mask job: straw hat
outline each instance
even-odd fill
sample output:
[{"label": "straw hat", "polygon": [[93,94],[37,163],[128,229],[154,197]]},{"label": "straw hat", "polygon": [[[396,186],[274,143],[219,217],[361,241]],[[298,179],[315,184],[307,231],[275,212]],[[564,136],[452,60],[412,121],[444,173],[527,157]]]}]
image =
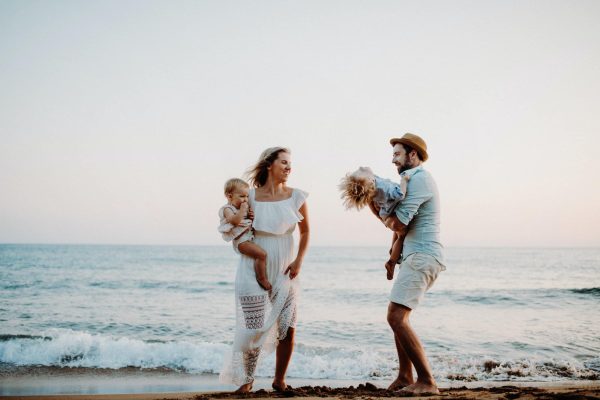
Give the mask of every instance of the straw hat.
[{"label": "straw hat", "polygon": [[406,133],[400,138],[394,138],[390,139],[390,144],[393,146],[398,143],[405,144],[411,147],[417,151],[423,161],[425,161],[428,159],[427,146],[424,140],[420,137],[414,134]]}]

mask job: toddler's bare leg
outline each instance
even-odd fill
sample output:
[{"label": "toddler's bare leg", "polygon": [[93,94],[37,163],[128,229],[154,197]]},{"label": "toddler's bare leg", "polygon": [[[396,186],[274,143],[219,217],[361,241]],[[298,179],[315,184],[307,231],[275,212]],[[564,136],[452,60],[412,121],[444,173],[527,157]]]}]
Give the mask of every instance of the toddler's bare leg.
[{"label": "toddler's bare leg", "polygon": [[392,246],[390,250],[390,256],[389,260],[385,263],[385,267],[387,272],[387,280],[393,280],[394,271],[397,261],[401,257],[402,251],[403,246],[404,236],[400,234],[394,229],[398,227],[397,225],[399,222],[395,216],[390,216],[385,219],[384,223],[386,226],[394,231],[393,240]]},{"label": "toddler's bare leg", "polygon": [[267,278],[266,270],[266,266],[267,254],[261,247],[254,243],[250,241],[246,241],[238,245],[238,249],[241,253],[250,257],[254,259],[254,267],[255,271],[256,279],[258,283],[263,289],[268,290],[272,289],[271,285]]},{"label": "toddler's bare leg", "polygon": [[395,240],[392,246],[390,257],[388,261],[385,265],[387,272],[387,280],[393,280],[394,270],[396,265],[401,256],[403,247],[404,237],[399,235],[395,232],[394,234]]}]

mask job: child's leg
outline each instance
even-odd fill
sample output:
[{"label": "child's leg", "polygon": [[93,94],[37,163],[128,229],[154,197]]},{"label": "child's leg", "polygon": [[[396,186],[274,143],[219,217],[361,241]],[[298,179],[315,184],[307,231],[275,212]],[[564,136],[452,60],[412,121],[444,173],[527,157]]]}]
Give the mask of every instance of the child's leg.
[{"label": "child's leg", "polygon": [[403,244],[403,237],[400,236],[396,234],[397,239],[396,240],[393,245],[391,250],[390,259],[395,264],[397,263],[400,258],[402,254]]},{"label": "child's leg", "polygon": [[266,269],[266,264],[267,254],[261,247],[250,241],[246,241],[238,245],[238,249],[240,253],[250,257],[254,259],[254,267],[255,271],[256,279],[258,283],[263,289],[271,291],[272,287],[267,278]]},{"label": "child's leg", "polygon": [[390,256],[389,260],[385,263],[385,267],[387,272],[387,280],[393,280],[394,271],[396,264],[398,260],[401,256],[403,245],[403,238],[395,233],[394,235],[395,239],[390,252]]},{"label": "child's leg", "polygon": [[404,237],[396,231],[396,229],[400,223],[397,218],[398,217],[392,215],[384,220],[384,224],[390,229],[394,230],[393,241],[392,246],[390,250],[390,256],[389,260],[385,263],[385,267],[387,272],[387,280],[393,280],[394,270],[397,262],[401,256],[402,253]]}]

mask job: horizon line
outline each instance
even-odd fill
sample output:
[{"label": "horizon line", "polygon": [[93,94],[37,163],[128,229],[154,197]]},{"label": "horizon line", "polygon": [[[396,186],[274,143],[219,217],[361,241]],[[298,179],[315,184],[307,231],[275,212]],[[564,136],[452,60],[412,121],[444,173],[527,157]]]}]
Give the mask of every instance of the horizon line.
[{"label": "horizon line", "polygon": [[[10,245],[35,246],[109,246],[140,247],[230,247],[230,244],[168,244],[128,243],[90,243],[84,242],[80,243],[74,242],[0,242],[0,246]],[[453,245],[444,247],[445,249],[456,248],[480,248],[499,249],[503,248],[526,249],[599,249],[600,245],[578,245],[562,246],[540,245]],[[334,247],[345,248],[385,248],[389,246],[385,245],[357,245],[353,244],[343,245],[332,245],[317,244],[309,246],[309,248],[330,248]]]}]

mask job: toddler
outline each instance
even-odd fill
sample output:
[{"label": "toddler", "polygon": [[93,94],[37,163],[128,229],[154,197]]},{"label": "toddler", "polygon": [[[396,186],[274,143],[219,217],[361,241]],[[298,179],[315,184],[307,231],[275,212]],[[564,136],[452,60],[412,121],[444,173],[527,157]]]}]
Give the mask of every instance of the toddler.
[{"label": "toddler", "polygon": [[219,209],[220,226],[217,228],[225,241],[233,241],[233,246],[235,251],[245,255],[254,259],[254,266],[257,283],[265,290],[271,290],[272,287],[267,278],[266,269],[266,264],[267,254],[263,249],[252,241],[254,237],[251,217],[252,212],[249,208],[248,200],[249,192],[249,186],[243,179],[233,178],[225,182],[224,193],[228,201],[228,203]]},{"label": "toddler", "polygon": [[[340,183],[339,188],[342,193],[341,197],[344,201],[344,204],[347,209],[352,208],[360,209],[367,206],[377,214],[386,227],[391,228],[391,225],[388,220],[400,202],[405,198],[407,187],[407,183],[410,178],[408,174],[402,174],[400,184],[398,184],[388,179],[381,178],[375,175],[369,167],[361,167],[352,173],[347,174]],[[403,237],[397,234],[390,252],[390,258],[385,264],[388,280],[393,279],[394,270],[396,263],[401,256],[403,241]]]}]

